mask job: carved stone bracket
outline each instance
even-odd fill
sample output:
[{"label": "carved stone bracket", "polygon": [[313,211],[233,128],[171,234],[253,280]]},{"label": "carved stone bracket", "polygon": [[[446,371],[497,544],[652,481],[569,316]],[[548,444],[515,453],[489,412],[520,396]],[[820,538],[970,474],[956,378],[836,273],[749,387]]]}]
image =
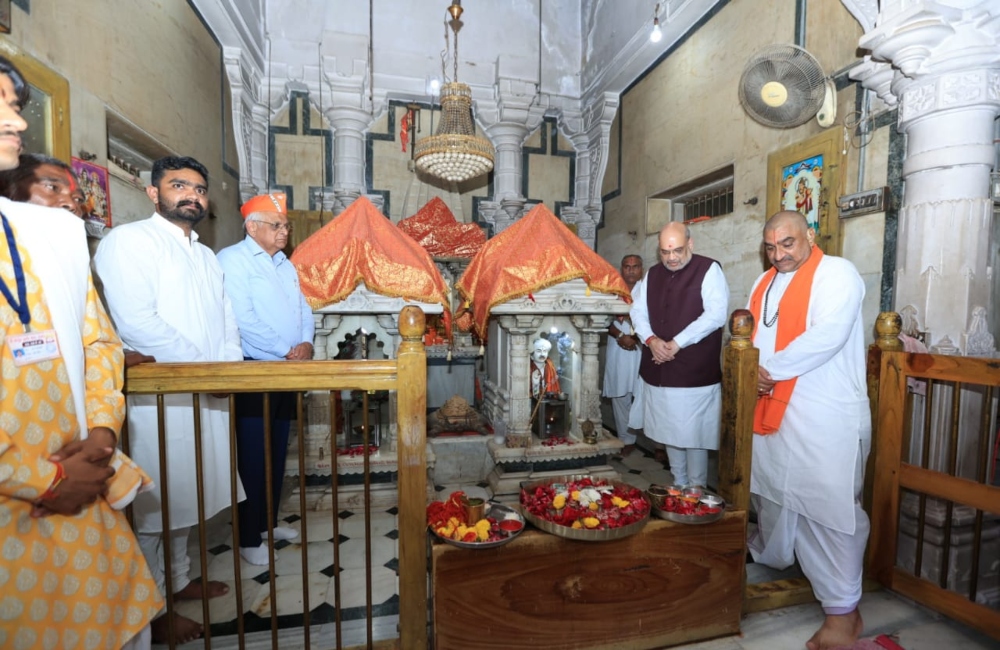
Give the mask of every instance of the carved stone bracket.
[{"label": "carved stone bracket", "polygon": [[262,71],[241,47],[223,47],[223,61],[232,96],[233,122],[240,175],[240,188],[241,200],[245,200],[261,192],[267,185],[267,129],[268,119],[266,107],[261,104],[258,90],[261,83]]}]

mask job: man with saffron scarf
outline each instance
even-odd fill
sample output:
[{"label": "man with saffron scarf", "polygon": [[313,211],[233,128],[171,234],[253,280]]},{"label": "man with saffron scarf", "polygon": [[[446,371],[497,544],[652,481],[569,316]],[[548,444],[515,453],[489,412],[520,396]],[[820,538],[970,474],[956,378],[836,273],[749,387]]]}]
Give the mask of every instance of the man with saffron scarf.
[{"label": "man with saffron scarf", "polygon": [[773,267],[756,280],[749,303],[755,322],[753,342],[760,351],[754,431],[751,490],[759,521],[748,542],[755,561],[780,569],[792,565],[796,556],[826,614],[825,622],[806,644],[808,650],[822,650],[853,645],[864,628],[857,607],[861,597],[863,559],[870,523],[860,503],[864,465],[870,448],[871,424],[865,377],[865,350],[861,306],[866,291],[856,268],[846,259],[822,254],[802,214],[783,210],[766,222],[763,235],[765,251]]}]

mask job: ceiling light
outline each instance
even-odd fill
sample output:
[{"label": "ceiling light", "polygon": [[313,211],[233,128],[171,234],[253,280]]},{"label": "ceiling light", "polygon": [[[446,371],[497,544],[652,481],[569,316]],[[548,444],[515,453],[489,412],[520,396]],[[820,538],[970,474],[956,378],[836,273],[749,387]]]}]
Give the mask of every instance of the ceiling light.
[{"label": "ceiling light", "polygon": [[661,3],[657,3],[655,6],[654,11],[653,27],[649,38],[652,43],[657,43],[661,41],[662,37],[662,31],[660,27],[659,16]]},{"label": "ceiling light", "polygon": [[447,9],[452,18],[450,22],[454,41],[453,80],[440,85],[441,118],[436,134],[415,142],[414,153],[416,166],[422,171],[440,179],[456,183],[480,176],[492,170],[494,163],[494,148],[488,140],[476,135],[471,113],[472,95],[470,86],[457,80],[458,56],[458,43],[457,36],[462,9],[460,1],[456,0]]}]

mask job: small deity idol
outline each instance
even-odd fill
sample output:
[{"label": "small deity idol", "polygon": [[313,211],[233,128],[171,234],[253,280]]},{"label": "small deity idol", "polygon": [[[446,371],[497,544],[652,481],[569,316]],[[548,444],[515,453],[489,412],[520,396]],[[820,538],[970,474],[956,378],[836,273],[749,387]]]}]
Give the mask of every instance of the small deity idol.
[{"label": "small deity idol", "polygon": [[548,340],[540,338],[533,341],[533,348],[530,356],[532,362],[530,371],[531,395],[537,399],[543,399],[549,394],[558,394],[560,390],[558,375],[554,363],[548,358],[552,345]]}]

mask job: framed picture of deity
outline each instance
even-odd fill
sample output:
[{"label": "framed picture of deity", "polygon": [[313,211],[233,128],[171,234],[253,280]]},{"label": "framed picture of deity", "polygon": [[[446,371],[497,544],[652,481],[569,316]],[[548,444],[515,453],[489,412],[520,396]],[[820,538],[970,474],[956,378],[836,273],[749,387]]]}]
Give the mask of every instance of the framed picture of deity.
[{"label": "framed picture of deity", "polygon": [[804,215],[809,225],[816,233],[816,242],[825,253],[839,255],[842,247],[842,234],[836,206],[841,184],[842,151],[839,145],[842,141],[835,129],[830,129],[807,140],[771,153],[768,157],[767,212],[768,217],[781,210],[795,211]]},{"label": "framed picture of deity", "polygon": [[99,237],[103,235],[103,230],[112,226],[108,172],[107,168],[72,156],[71,163],[85,197],[85,219],[88,234]]}]

